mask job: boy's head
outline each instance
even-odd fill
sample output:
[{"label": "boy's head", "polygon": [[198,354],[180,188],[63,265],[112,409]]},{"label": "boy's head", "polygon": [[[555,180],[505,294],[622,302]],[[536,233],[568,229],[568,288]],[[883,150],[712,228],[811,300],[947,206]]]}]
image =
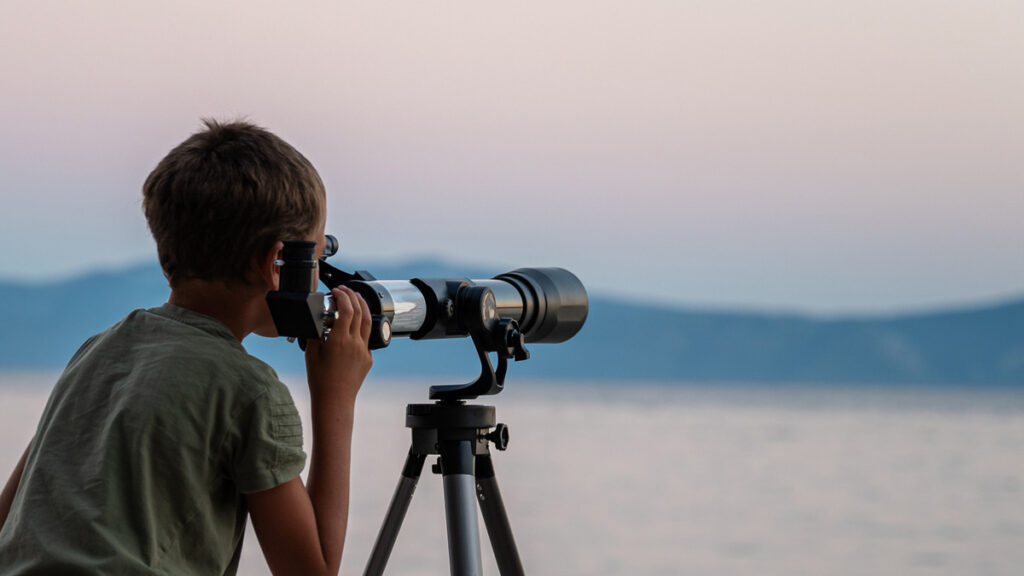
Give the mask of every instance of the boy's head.
[{"label": "boy's head", "polygon": [[257,262],[269,252],[279,240],[310,239],[322,223],[326,212],[326,196],[322,181],[310,162],[294,148],[269,131],[245,122],[222,123],[204,119],[205,129],[194,134],[171,151],[150,174],[143,187],[143,210],[157,245],[161,266],[172,287],[179,281],[189,279],[218,280],[230,283],[247,282]]}]

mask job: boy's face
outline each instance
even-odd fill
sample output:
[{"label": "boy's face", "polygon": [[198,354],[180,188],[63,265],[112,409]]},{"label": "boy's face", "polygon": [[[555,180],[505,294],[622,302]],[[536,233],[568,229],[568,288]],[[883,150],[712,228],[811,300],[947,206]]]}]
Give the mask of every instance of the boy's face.
[{"label": "boy's face", "polygon": [[[265,337],[278,337],[278,333],[270,312],[269,306],[262,307],[262,315],[260,324],[254,332],[255,334]],[[304,240],[316,242],[315,255],[318,265],[320,256],[321,257],[325,249],[325,222],[323,219],[311,236],[304,238]],[[276,290],[278,287],[279,277],[276,277],[273,289]],[[275,254],[275,259],[280,256]]]}]

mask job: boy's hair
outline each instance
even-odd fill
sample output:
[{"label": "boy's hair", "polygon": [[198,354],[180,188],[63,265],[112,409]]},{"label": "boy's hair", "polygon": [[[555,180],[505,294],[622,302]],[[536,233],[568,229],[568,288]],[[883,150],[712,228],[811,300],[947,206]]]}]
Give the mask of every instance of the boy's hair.
[{"label": "boy's hair", "polygon": [[326,198],[323,183],[311,163],[293,147],[263,128],[241,121],[223,123],[205,118],[205,129],[195,133],[171,151],[148,176],[143,187],[143,210],[156,243],[163,272],[173,287],[177,281],[191,278],[224,281],[228,283],[247,282],[257,258],[264,257],[278,240],[306,239],[315,231],[325,214]]}]

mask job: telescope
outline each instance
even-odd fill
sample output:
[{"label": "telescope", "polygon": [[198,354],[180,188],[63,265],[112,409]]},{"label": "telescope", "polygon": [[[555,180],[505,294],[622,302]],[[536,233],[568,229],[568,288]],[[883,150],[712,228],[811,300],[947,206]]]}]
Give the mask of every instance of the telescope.
[{"label": "telescope", "polygon": [[[406,337],[412,340],[471,337],[477,349],[487,383],[464,386],[436,386],[431,389],[431,398],[472,398],[479,394],[495,394],[501,390],[508,359],[523,360],[529,358],[526,343],[555,343],[567,341],[582,328],[588,313],[588,298],[585,288],[576,276],[562,268],[519,268],[488,279],[449,278],[414,278],[407,280],[379,280],[366,271],[347,273],[326,262],[327,258],[337,253],[339,244],[335,237],[327,235],[324,252],[319,261],[315,258],[315,242],[285,241],[281,259],[275,263],[281,267],[279,290],[268,293],[267,300],[279,335],[299,340],[301,347],[309,338],[321,338],[328,334],[336,313],[332,296],[317,291],[318,281],[331,288],[343,285],[358,293],[367,303],[372,318],[370,349],[386,348],[394,337]],[[488,353],[497,353],[499,364],[497,373],[491,366]],[[486,378],[488,371],[494,378]]]},{"label": "telescope", "polygon": [[[331,296],[317,291],[318,281],[331,288],[343,285],[358,293],[367,303],[372,319],[370,348],[385,348],[395,336],[417,340],[471,336],[482,368],[479,378],[469,384],[430,387],[431,404],[409,404],[406,409],[406,426],[412,430],[412,441],[398,484],[364,572],[368,576],[382,576],[427,457],[439,456],[432,470],[443,477],[450,566],[452,576],[477,576],[482,573],[477,507],[484,520],[501,576],[525,575],[495,475],[489,445],[505,451],[509,440],[508,426],[497,422],[494,407],[468,404],[464,400],[502,391],[509,360],[529,359],[526,343],[558,343],[572,338],[582,327],[588,315],[588,296],[578,277],[561,268],[519,268],[489,279],[445,278],[415,278],[407,280],[379,280],[367,272],[344,273],[324,260],[338,251],[338,239],[327,235],[323,257],[315,259],[315,242],[286,241],[281,256],[279,290],[268,292],[267,299],[279,335],[299,340],[300,345],[329,333],[337,312]],[[498,356],[497,369],[491,364],[490,354]]]}]

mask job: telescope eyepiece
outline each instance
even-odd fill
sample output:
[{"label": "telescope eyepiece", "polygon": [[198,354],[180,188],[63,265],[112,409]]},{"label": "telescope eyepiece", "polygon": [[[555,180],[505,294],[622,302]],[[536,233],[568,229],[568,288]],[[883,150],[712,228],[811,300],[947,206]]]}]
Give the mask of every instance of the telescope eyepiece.
[{"label": "telescope eyepiece", "polygon": [[276,262],[280,267],[279,290],[285,292],[315,292],[318,284],[317,269],[317,262],[315,258],[316,243],[307,241],[285,241],[281,252],[282,258]]}]

